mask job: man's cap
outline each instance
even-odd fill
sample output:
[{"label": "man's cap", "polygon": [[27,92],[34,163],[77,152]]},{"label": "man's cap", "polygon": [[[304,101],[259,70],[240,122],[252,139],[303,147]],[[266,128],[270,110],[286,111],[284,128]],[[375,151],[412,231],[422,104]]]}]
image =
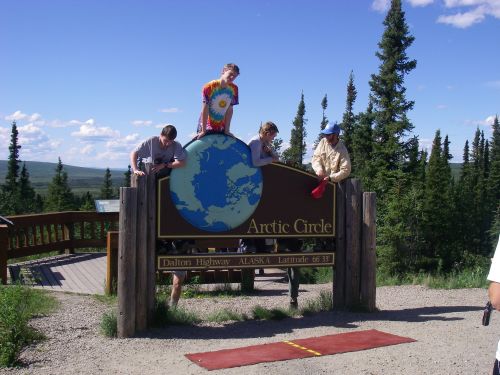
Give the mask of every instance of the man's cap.
[{"label": "man's cap", "polygon": [[328,124],[321,132],[321,134],[329,135],[334,134],[340,134],[340,127],[336,124]]}]

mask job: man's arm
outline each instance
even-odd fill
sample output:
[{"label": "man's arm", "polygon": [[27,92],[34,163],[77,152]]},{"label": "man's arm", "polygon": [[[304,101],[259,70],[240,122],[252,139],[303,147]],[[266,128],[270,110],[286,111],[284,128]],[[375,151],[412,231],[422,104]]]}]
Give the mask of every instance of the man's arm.
[{"label": "man's arm", "polygon": [[312,167],[319,179],[323,179],[326,177],[326,173],[324,167],[321,154],[322,154],[323,145],[323,141],[320,141],[320,142],[314,151],[313,156],[311,162]]},{"label": "man's arm", "polygon": [[339,182],[345,179],[350,175],[351,171],[351,164],[349,155],[346,150],[346,152],[342,153],[340,161],[339,170],[338,172],[332,173],[330,177],[331,181],[335,182]]},{"label": "man's arm", "polygon": [[200,131],[197,136],[198,139],[202,137],[206,134],[206,128],[208,119],[209,111],[208,103],[204,101],[202,105],[201,116],[201,127]]},{"label": "man's arm", "polygon": [[186,160],[174,160],[173,162],[167,163],[167,167],[171,168],[172,169],[184,167],[186,163]]},{"label": "man's arm", "polygon": [[135,150],[131,152],[130,157],[130,162],[131,168],[133,173],[140,176],[140,175],[144,175],[144,172],[143,172],[138,169],[137,162],[138,151],[136,150]]}]

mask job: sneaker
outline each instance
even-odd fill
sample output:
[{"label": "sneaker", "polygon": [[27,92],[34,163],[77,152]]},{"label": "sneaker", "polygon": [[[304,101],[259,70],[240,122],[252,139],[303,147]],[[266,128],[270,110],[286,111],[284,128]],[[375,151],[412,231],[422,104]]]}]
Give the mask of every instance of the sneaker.
[{"label": "sneaker", "polygon": [[291,298],[290,301],[290,309],[295,309],[295,311],[298,307],[298,303],[297,298]]}]

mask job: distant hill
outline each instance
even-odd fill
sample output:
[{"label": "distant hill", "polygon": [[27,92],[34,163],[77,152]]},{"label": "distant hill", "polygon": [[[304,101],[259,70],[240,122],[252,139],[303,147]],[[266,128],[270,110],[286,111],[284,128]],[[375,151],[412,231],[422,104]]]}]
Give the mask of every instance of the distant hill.
[{"label": "distant hill", "polygon": [[[90,168],[67,165],[63,164],[64,168],[68,175],[68,181],[74,193],[81,194],[89,191],[94,194],[99,192],[104,180],[105,168]],[[25,161],[26,166],[30,176],[31,183],[35,190],[42,195],[46,194],[47,188],[52,179],[55,174],[57,163],[30,161]],[[111,177],[114,188],[117,188],[123,184],[125,170],[117,169],[118,170],[111,169]],[[0,160],[0,183],[4,183],[6,173],[7,173],[7,160]]]}]

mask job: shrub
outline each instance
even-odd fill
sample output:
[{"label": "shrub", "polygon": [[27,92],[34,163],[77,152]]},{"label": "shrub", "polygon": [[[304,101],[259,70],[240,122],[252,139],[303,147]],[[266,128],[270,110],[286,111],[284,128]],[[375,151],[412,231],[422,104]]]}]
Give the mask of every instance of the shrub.
[{"label": "shrub", "polygon": [[24,346],[36,340],[40,340],[44,337],[35,330],[27,325],[30,318],[38,314],[46,313],[54,309],[57,303],[54,298],[41,291],[27,288],[20,285],[12,286],[0,286],[0,367],[12,366],[17,363],[21,351]]},{"label": "shrub", "polygon": [[248,318],[245,314],[241,314],[231,311],[227,309],[222,309],[224,310],[218,310],[211,314],[207,317],[207,321],[220,323],[228,321],[243,321],[248,319]]},{"label": "shrub", "polygon": [[107,337],[117,337],[117,317],[116,312],[112,311],[108,313],[104,313],[100,324],[100,329],[102,334]]},{"label": "shrub", "polygon": [[333,293],[330,291],[321,291],[319,296],[315,299],[310,299],[306,301],[304,306],[301,310],[301,314],[304,316],[323,311],[330,311],[333,306]]},{"label": "shrub", "polygon": [[153,315],[152,325],[156,327],[163,327],[169,325],[193,325],[202,321],[199,316],[194,313],[187,310],[179,306],[174,308],[170,307],[167,307],[165,298],[157,298],[155,303],[155,307]]},{"label": "shrub", "polygon": [[254,319],[267,320],[281,320],[285,318],[293,316],[294,312],[290,310],[278,309],[279,308],[269,309],[265,308],[259,305],[253,307],[252,311]]}]

